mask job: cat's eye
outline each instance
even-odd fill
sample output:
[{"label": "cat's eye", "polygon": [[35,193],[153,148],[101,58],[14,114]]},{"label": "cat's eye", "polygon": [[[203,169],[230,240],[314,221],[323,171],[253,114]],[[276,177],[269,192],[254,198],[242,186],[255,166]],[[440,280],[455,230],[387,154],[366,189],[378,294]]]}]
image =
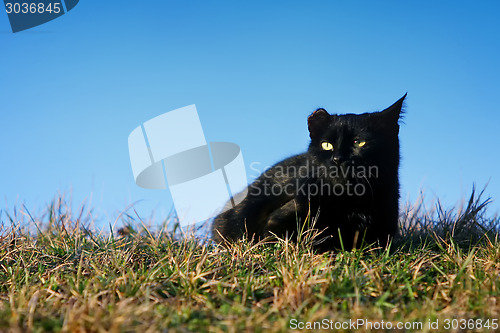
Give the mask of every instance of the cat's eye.
[{"label": "cat's eye", "polygon": [[325,141],[321,143],[321,148],[324,150],[329,151],[333,150],[333,145],[330,143],[326,141]]},{"label": "cat's eye", "polygon": [[354,139],[354,145],[356,148],[360,148],[366,145],[366,141],[362,140],[360,140],[356,139],[355,141]]}]

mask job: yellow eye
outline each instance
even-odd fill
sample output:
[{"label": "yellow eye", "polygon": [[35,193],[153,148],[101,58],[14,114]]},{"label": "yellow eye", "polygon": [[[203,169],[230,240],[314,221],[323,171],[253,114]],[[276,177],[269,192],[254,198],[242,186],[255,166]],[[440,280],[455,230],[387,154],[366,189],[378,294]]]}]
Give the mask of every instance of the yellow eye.
[{"label": "yellow eye", "polygon": [[359,140],[355,140],[354,142],[354,146],[358,148],[359,148],[363,147],[366,143],[366,141]]},{"label": "yellow eye", "polygon": [[323,150],[327,150],[328,151],[333,150],[333,145],[330,143],[326,141],[325,141],[321,143],[321,147]]}]

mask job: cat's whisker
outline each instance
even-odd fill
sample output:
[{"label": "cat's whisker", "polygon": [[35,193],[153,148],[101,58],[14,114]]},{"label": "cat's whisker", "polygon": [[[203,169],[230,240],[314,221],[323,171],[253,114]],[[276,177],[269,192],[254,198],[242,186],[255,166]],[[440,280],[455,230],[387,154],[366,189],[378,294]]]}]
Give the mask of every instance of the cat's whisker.
[{"label": "cat's whisker", "polygon": [[362,180],[364,180],[369,187],[371,196],[372,196],[373,199],[374,196],[374,192],[369,179],[365,176],[367,175],[363,175]]}]

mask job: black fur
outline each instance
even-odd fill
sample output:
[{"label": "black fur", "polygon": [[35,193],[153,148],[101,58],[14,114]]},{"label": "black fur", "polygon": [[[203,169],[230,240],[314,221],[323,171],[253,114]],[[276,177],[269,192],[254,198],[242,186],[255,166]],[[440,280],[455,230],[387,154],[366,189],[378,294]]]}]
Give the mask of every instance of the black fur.
[{"label": "black fur", "polygon": [[401,116],[405,95],[390,107],[380,112],[360,114],[330,115],[323,109],[316,110],[307,118],[311,141],[307,152],[281,161],[266,171],[248,187],[248,194],[237,206],[217,216],[213,223],[213,237],[216,242],[234,241],[245,236],[258,240],[272,235],[296,237],[298,226],[302,227],[304,221],[315,221],[314,228],[323,231],[316,241],[316,247],[323,251],[341,247],[339,234],[346,249],[376,242],[385,246],[389,239],[397,233],[399,209],[399,186],[398,173],[400,156],[398,135],[399,131],[398,121]]}]

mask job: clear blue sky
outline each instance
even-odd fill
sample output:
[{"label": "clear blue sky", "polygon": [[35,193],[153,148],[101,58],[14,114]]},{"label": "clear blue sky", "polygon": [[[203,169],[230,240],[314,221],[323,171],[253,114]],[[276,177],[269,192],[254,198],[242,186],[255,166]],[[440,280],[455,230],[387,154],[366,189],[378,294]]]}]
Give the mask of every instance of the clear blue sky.
[{"label": "clear blue sky", "polygon": [[499,146],[500,120],[500,3],[496,1],[313,1],[309,2],[221,1],[167,1],[119,2],[82,0],[70,13],[36,28],[13,34],[3,7],[0,16],[0,195],[2,208],[24,203],[36,214],[58,193],[72,194],[74,206],[91,197],[98,221],[106,224],[129,204],[141,200],[136,206],[141,215],[148,217],[152,211],[159,220],[169,212],[172,204],[168,191],[141,189],[135,185],[128,156],[127,137],[141,123],[165,112],[196,103],[207,141],[233,141],[241,146],[249,180],[258,176],[249,166],[254,162],[270,165],[288,156],[305,150],[308,144],[306,117],[320,105],[332,113],[358,113],[383,109],[408,92],[406,118],[400,134],[403,160],[401,164],[402,202],[416,199],[422,189],[429,199],[439,197],[450,207],[470,193],[473,183],[480,187],[490,182],[486,192],[496,200],[491,209],[493,214],[500,206]]}]

